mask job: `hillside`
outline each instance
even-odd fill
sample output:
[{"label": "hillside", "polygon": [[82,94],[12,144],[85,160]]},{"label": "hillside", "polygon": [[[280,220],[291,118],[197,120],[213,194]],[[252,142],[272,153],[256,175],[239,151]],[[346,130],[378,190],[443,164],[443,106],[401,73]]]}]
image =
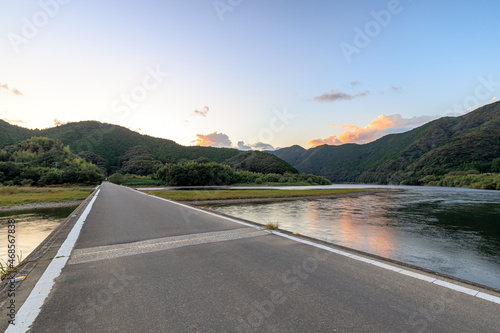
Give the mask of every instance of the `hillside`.
[{"label": "hillside", "polygon": [[441,176],[453,171],[476,170],[482,172],[493,171],[494,160],[500,158],[500,101],[483,107],[460,117],[444,117],[404,133],[387,135],[373,142],[364,145],[350,144],[335,146],[324,145],[306,150],[297,146],[281,149],[271,153],[290,163],[301,172],[312,173],[324,176],[334,182],[352,182],[388,184],[421,184],[425,175]]},{"label": "hillside", "polygon": [[41,137],[34,137],[27,140],[0,149],[0,184],[9,185],[36,185],[41,186],[59,184],[75,183],[93,185],[100,183],[105,176],[100,169],[95,165],[73,154],[58,140]]},{"label": "hillside", "polygon": [[234,169],[241,170],[247,170],[253,172],[259,172],[267,174],[269,173],[282,174],[286,172],[293,173],[298,173],[298,171],[287,162],[277,156],[257,151],[248,151],[246,152],[242,152],[235,156],[230,158],[222,163],[230,166]]},{"label": "hillside", "polygon": [[[179,162],[197,159],[201,157],[206,158],[211,161],[221,163],[241,153],[238,149],[194,146],[182,146],[173,141],[140,134],[120,126],[92,121],[85,121],[67,124],[42,130],[32,130],[8,124],[8,123],[0,119],[0,147],[14,144],[35,136],[60,140],[64,146],[69,146],[71,152],[80,156],[90,156],[89,160],[95,163],[99,160],[105,160],[105,168],[109,174],[116,172],[124,167],[124,170],[137,170],[137,157],[132,166],[125,154],[143,147],[145,151],[141,152],[142,156],[151,155],[154,161],[164,163],[169,162]],[[285,172],[294,170],[289,164],[265,153],[258,156],[273,164],[273,168],[280,166],[276,171]],[[263,172],[264,168],[259,170],[256,166],[267,167],[264,161],[259,162],[253,158],[246,168],[240,165],[240,169],[249,170],[250,166],[258,172]],[[143,174],[149,168],[142,166],[139,174]]]}]

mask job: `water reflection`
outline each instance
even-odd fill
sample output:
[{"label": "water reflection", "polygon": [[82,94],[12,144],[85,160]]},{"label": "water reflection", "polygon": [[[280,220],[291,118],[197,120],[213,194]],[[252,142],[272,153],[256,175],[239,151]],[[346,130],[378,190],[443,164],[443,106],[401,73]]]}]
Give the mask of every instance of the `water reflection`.
[{"label": "water reflection", "polygon": [[0,212],[0,261],[3,265],[8,258],[7,247],[7,227],[9,218],[16,221],[15,243],[17,252],[16,254],[21,256],[21,260],[25,258],[78,206],[66,207],[16,211]]},{"label": "water reflection", "polygon": [[262,223],[271,222],[279,222],[281,228],[337,244],[398,260],[500,289],[500,192],[452,188],[399,187],[384,191],[358,196],[323,199],[225,205],[214,205],[212,208],[223,213]]}]

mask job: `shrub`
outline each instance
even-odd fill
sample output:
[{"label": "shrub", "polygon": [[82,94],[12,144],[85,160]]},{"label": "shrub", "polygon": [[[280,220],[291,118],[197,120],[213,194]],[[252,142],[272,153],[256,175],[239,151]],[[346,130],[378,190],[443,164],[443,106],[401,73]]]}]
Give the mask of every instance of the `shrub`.
[{"label": "shrub", "polygon": [[279,228],[279,223],[277,222],[269,222],[263,227],[267,230],[274,230]]},{"label": "shrub", "polygon": [[120,173],[116,173],[112,175],[107,179],[111,182],[119,185],[120,184],[124,181],[125,177],[121,174]]},{"label": "shrub", "polygon": [[14,194],[18,192],[18,188],[15,186],[4,186],[0,187],[0,195],[10,195]]},{"label": "shrub", "polygon": [[34,182],[34,180],[32,179],[23,179],[21,182],[21,186],[28,187],[32,186]]}]

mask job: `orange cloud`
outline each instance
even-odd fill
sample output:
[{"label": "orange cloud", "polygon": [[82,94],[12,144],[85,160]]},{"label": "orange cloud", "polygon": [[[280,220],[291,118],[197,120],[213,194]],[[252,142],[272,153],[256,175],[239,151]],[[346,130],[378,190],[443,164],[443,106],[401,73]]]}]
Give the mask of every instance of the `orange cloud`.
[{"label": "orange cloud", "polygon": [[23,96],[22,92],[15,88],[14,87],[10,88],[7,84],[3,83],[0,82],[0,92],[3,93],[11,93],[15,95],[22,96]]},{"label": "orange cloud", "polygon": [[195,145],[201,146],[224,147],[231,147],[232,144],[230,139],[229,138],[226,134],[214,132],[214,133],[209,134],[205,135],[201,134],[196,134],[197,138],[197,139],[190,142],[195,143],[197,144]]},{"label": "orange cloud", "polygon": [[343,132],[337,136],[335,135],[322,139],[317,139],[309,141],[308,144],[314,147],[325,144],[330,145],[338,145],[346,143],[355,143],[364,144],[375,140],[387,134],[402,132],[412,129],[436,118],[426,116],[410,118],[403,118],[400,114],[386,116],[382,114],[373,120],[366,127],[360,127],[353,125],[342,125]]}]

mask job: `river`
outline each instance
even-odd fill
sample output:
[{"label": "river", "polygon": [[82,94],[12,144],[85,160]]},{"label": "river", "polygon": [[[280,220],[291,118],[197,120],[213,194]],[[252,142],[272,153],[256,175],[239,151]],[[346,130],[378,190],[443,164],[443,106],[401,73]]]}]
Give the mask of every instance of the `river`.
[{"label": "river", "polygon": [[15,219],[15,231],[14,236],[16,255],[16,264],[18,254],[22,261],[63,221],[74,211],[77,206],[71,207],[49,208],[26,210],[0,212],[0,246],[0,263],[5,264],[8,258],[7,247],[10,244],[7,242],[8,228],[8,220]]},{"label": "river", "polygon": [[[384,190],[373,193],[335,198],[219,205],[209,206],[215,211],[260,223],[279,222],[280,228],[351,248],[371,253],[485,285],[500,289],[500,191],[477,190],[460,188],[393,186],[369,186],[370,189],[380,188]],[[333,185],[320,188],[362,188],[367,187],[360,185]],[[300,187],[286,188],[292,190]]]}]

